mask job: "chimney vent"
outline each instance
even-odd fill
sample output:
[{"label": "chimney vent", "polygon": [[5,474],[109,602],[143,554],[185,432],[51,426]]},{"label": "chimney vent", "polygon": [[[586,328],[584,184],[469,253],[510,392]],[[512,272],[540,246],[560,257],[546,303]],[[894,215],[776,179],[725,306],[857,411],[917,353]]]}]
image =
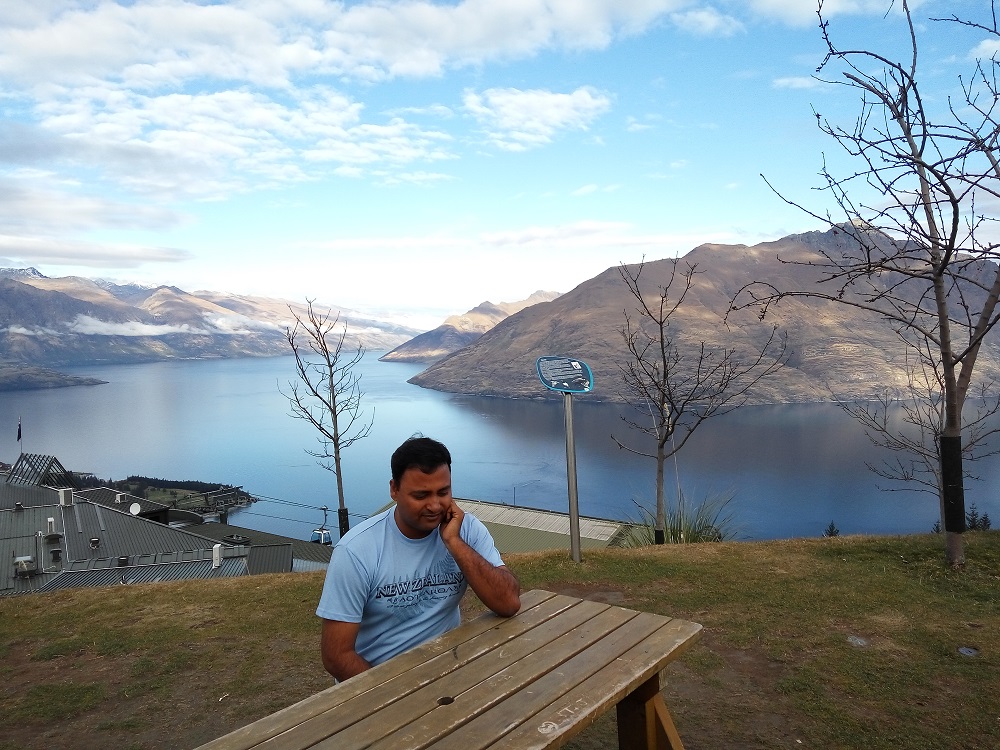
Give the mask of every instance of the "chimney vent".
[{"label": "chimney vent", "polygon": [[14,510],[17,512],[21,512],[24,510],[24,506],[22,502],[18,501],[15,502]]},{"label": "chimney vent", "polygon": [[116,504],[120,504],[124,502],[126,497],[125,493],[117,493],[115,499]]},{"label": "chimney vent", "polygon": [[118,567],[124,567],[128,565],[129,561],[129,556],[119,556],[117,559],[117,563]]},{"label": "chimney vent", "polygon": [[60,501],[60,505],[65,506],[73,506],[73,490],[70,488],[63,488],[58,490],[59,494]]},{"label": "chimney vent", "polygon": [[100,545],[100,538],[94,537],[90,539],[90,548],[95,550],[99,549]]},{"label": "chimney vent", "polygon": [[213,568],[220,568],[222,561],[222,544],[217,544],[213,546]]},{"label": "chimney vent", "polygon": [[55,526],[55,521],[54,517],[47,517],[47,534],[52,534],[56,533]]}]

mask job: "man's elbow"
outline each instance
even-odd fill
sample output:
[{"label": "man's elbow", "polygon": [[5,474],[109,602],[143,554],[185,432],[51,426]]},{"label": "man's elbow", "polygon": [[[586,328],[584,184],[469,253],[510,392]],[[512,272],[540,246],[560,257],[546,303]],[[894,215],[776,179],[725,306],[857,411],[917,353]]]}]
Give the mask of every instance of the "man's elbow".
[{"label": "man's elbow", "polygon": [[503,602],[493,610],[497,615],[504,617],[511,617],[517,614],[520,609],[520,600],[518,595],[516,595],[509,601]]},{"label": "man's elbow", "polygon": [[492,609],[498,615],[504,617],[510,617],[516,615],[519,611],[521,607],[520,598],[520,585],[518,580],[513,575],[508,573],[512,577],[511,585],[506,595],[501,598]]}]

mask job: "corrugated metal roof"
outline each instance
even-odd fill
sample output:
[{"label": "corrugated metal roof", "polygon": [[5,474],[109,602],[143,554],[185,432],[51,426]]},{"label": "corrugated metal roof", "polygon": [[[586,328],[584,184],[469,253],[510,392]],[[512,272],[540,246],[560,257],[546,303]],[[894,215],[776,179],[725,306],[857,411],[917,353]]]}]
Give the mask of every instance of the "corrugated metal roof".
[{"label": "corrugated metal roof", "polygon": [[155,502],[127,493],[104,487],[98,487],[76,491],[74,495],[76,499],[84,500],[130,512],[130,508],[133,503],[138,503],[140,507],[140,513],[145,514],[165,510],[169,507],[166,504]]},{"label": "corrugated metal roof", "polygon": [[202,524],[185,527],[192,533],[218,541],[223,541],[226,536],[238,535],[250,539],[247,543],[254,546],[261,545],[292,543],[293,559],[314,561],[324,566],[329,563],[332,553],[332,547],[308,541],[281,536],[262,531],[235,526],[224,523],[207,522]]},{"label": "corrugated metal roof", "polygon": [[57,504],[59,499],[58,491],[52,488],[32,486],[21,486],[9,483],[5,478],[0,483],[0,509],[4,510],[14,508],[16,503],[20,502],[23,506],[28,507]]},{"label": "corrugated metal roof", "polygon": [[218,568],[214,567],[211,560],[200,560],[150,565],[114,567],[91,570],[65,570],[37,591],[44,593],[70,588],[123,585],[194,579],[227,578],[248,575],[247,557],[233,557],[224,560]]},{"label": "corrugated metal roof", "polygon": [[[152,552],[181,552],[187,550],[212,548],[214,541],[144,518],[133,516],[126,511],[81,500],[69,506],[59,506],[63,515],[66,537],[67,557],[72,560],[83,560],[111,556],[130,556],[148,554]],[[98,539],[96,549],[92,544],[91,539]]]},{"label": "corrugated metal roof", "polygon": [[249,571],[251,575],[271,573],[286,573],[292,571],[293,552],[291,544],[277,544],[273,545],[252,545],[249,549]]},{"label": "corrugated metal roof", "polygon": [[297,573],[311,572],[319,570],[326,570],[328,567],[328,563],[322,563],[309,560],[293,559],[292,564],[292,572]]},{"label": "corrugated metal roof", "polygon": [[[27,507],[22,510],[0,510],[0,595],[30,592],[36,591],[62,569],[64,554],[59,553],[59,562],[53,562],[52,549],[64,551],[63,538],[59,536],[62,526],[60,517],[55,506]],[[35,569],[31,575],[17,575],[15,559],[31,557]],[[54,534],[49,537],[48,518],[53,518]]]},{"label": "corrugated metal roof", "polygon": [[[568,514],[551,511],[519,507],[461,499],[459,505],[485,523],[490,523],[524,529],[530,529],[568,536],[570,531]],[[622,522],[580,516],[580,540],[587,539],[607,544],[621,528]]]}]

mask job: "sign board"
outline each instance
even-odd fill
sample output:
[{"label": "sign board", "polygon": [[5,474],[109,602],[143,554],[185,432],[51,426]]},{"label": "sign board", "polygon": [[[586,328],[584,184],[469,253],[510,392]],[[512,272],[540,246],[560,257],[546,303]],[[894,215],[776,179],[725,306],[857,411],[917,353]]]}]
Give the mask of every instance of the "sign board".
[{"label": "sign board", "polygon": [[580,360],[568,357],[558,356],[544,356],[537,359],[536,366],[538,376],[544,386],[551,390],[566,393],[589,393],[593,387],[593,375],[588,365]]}]

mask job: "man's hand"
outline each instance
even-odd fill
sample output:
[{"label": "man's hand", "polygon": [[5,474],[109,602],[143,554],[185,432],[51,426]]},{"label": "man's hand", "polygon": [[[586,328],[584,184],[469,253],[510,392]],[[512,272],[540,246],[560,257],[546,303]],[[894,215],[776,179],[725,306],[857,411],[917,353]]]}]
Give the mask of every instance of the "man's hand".
[{"label": "man's hand", "polygon": [[450,549],[455,541],[460,541],[461,526],[464,518],[464,512],[454,500],[451,500],[448,506],[442,511],[442,518],[439,527],[439,532],[443,543]]},{"label": "man's hand", "polygon": [[473,590],[483,603],[500,616],[512,616],[520,609],[520,584],[516,577],[504,566],[494,566],[477,552],[462,539],[460,533],[465,513],[453,499],[443,511],[439,529],[441,539],[465,576]]}]

